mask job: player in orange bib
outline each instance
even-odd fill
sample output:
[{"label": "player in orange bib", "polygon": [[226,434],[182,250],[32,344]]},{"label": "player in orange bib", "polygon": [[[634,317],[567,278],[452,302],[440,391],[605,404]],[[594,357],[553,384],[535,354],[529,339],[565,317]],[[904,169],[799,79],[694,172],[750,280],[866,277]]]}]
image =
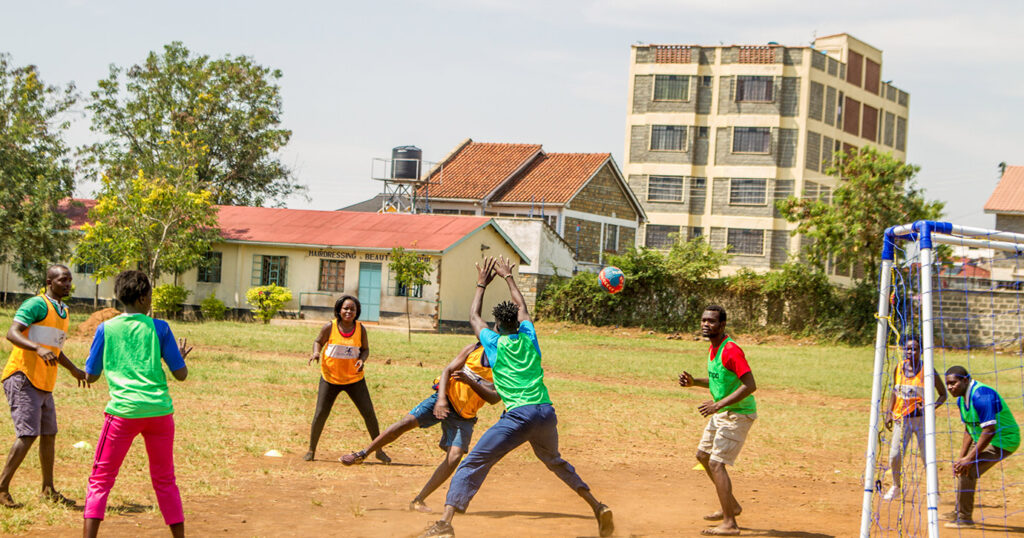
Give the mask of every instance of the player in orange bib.
[{"label": "player in orange bib", "polygon": [[410,504],[410,511],[431,512],[424,500],[441,485],[455,470],[469,448],[478,410],[488,403],[493,404],[502,400],[494,387],[491,365],[480,342],[475,342],[468,345],[443,369],[441,375],[433,381],[435,392],[419,404],[400,420],[390,426],[368,446],[364,450],[344,456],[341,460],[344,465],[360,464],[369,453],[393,442],[405,433],[417,427],[427,428],[441,422],[442,432],[439,447],[447,453],[421,491]]},{"label": "player in orange bib", "polygon": [[[904,358],[894,371],[893,378],[893,391],[885,421],[886,428],[893,430],[889,458],[893,484],[883,497],[884,500],[892,500],[901,487],[902,461],[912,435],[916,437],[919,455],[924,465],[925,457],[924,432],[924,380],[923,361],[920,357],[920,346],[917,337],[909,336],[904,343]],[[947,399],[947,393],[943,378],[935,371],[934,376],[934,385],[939,397],[934,401],[936,406],[942,405]]]},{"label": "player in orange bib", "polygon": [[[313,353],[308,362],[320,361],[321,371],[316,408],[312,424],[308,451],[302,459],[312,462],[324,426],[338,395],[344,391],[354,403],[363,418],[371,439],[379,435],[379,426],[364,376],[364,366],[370,352],[366,330],[358,320],[362,307],[356,297],[345,294],[335,302],[334,309],[335,319],[323,326],[313,345]],[[376,453],[377,460],[390,464],[391,459],[379,449]]]}]

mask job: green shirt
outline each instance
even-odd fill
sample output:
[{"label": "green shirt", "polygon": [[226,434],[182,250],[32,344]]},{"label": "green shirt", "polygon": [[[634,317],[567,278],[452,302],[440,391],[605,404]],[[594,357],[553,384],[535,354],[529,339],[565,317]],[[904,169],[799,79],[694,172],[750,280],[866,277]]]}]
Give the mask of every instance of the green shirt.
[{"label": "green shirt", "polygon": [[[709,388],[713,399],[717,402],[736,391],[742,384],[740,377],[725,364],[722,359],[723,352],[730,343],[735,347],[734,353],[738,353],[738,358],[743,360],[742,365],[746,366],[745,358],[742,357],[742,352],[730,338],[726,337],[719,346],[714,357],[710,359],[708,364]],[[720,412],[730,411],[740,414],[756,414],[756,403],[752,393],[738,402],[721,409]],[[745,370],[749,372],[749,367]]]},{"label": "green shirt", "polygon": [[525,405],[550,404],[551,400],[543,380],[544,373],[541,364],[541,355],[534,327],[530,321],[522,321],[516,334],[501,335],[489,329],[481,330],[480,340],[491,363],[495,388],[508,410]]},{"label": "green shirt", "polygon": [[[28,326],[38,322],[46,318],[48,311],[46,303],[47,299],[40,295],[29,298],[24,301],[19,307],[14,316],[14,320]],[[67,309],[63,302],[50,300],[58,316],[62,318],[67,318],[68,314]]]},{"label": "green shirt", "polygon": [[957,402],[961,418],[968,433],[974,442],[978,441],[984,427],[991,425],[995,427],[995,433],[991,441],[992,446],[1009,451],[1014,451],[1020,446],[1020,431],[1011,411],[1001,396],[992,388],[973,379],[965,396],[960,397]]},{"label": "green shirt", "polygon": [[161,345],[153,319],[141,314],[123,314],[104,322],[103,327],[102,362],[110,393],[110,400],[104,412],[112,415],[125,418],[142,418],[168,415],[174,412],[173,404],[169,393],[162,362]]}]

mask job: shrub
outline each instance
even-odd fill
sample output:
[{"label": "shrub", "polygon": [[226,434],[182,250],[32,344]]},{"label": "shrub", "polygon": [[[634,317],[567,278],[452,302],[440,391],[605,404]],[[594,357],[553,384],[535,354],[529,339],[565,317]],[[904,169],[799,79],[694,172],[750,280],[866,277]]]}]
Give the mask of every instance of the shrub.
[{"label": "shrub", "polygon": [[203,299],[200,304],[200,309],[204,320],[217,321],[225,319],[227,308],[224,302],[218,299],[212,291],[209,296]]},{"label": "shrub", "polygon": [[284,304],[292,299],[292,294],[289,288],[279,286],[275,284],[251,288],[246,293],[246,297],[247,303],[253,307],[253,314],[255,318],[260,320],[267,324]]},{"label": "shrub", "polygon": [[174,317],[183,310],[183,304],[191,292],[182,287],[171,284],[162,284],[153,288],[152,296],[153,294],[152,306],[153,310],[168,317]]}]

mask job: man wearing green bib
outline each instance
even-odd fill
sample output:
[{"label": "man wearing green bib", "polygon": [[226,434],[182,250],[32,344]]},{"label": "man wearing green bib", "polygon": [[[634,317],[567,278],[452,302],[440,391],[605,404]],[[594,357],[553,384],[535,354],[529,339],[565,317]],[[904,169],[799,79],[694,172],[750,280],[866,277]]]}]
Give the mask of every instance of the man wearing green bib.
[{"label": "man wearing green bib", "polygon": [[756,389],[756,382],[742,350],[725,332],[726,314],[724,307],[716,305],[706,307],[701,319],[701,334],[710,340],[708,378],[695,378],[686,371],[679,375],[679,384],[683,387],[709,387],[713,399],[704,402],[697,408],[703,417],[710,417],[697,450],[696,456],[715,486],[721,510],[704,516],[705,520],[722,522],[717,526],[703,529],[702,535],[739,535],[740,531],[735,518],[741,513],[742,509],[733,495],[731,481],[725,466],[734,464],[736,458],[756,417],[756,404],[752,394]]},{"label": "man wearing green bib", "polygon": [[947,516],[951,521],[946,524],[946,528],[972,528],[976,525],[973,520],[974,497],[978,478],[991,468],[1014,452],[1020,446],[1020,430],[1011,411],[997,391],[990,387],[973,379],[963,366],[953,366],[946,371],[945,380],[949,393],[956,398],[961,419],[965,426],[961,451],[953,466],[954,474],[958,477],[956,510]]}]

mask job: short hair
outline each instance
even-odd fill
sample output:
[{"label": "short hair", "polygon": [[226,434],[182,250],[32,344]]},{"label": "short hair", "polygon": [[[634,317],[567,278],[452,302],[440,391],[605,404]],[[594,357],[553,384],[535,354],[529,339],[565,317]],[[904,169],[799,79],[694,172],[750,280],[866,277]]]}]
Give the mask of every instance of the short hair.
[{"label": "short hair", "polygon": [[509,327],[513,326],[518,322],[519,306],[511,301],[503,301],[495,306],[492,311],[493,315],[500,326]]},{"label": "short hair", "polygon": [[361,304],[359,300],[354,296],[346,294],[340,297],[335,303],[333,311],[336,318],[340,319],[340,312],[342,308],[345,301],[350,300],[354,302],[356,307],[356,312],[355,319],[358,320],[360,316],[361,312]]},{"label": "short hair", "polygon": [[150,294],[152,290],[152,285],[146,274],[137,270],[126,270],[117,275],[114,286],[115,294],[118,300],[125,305],[133,305],[142,298]]},{"label": "short hair", "polygon": [[48,267],[46,271],[46,278],[47,280],[58,277],[61,271],[65,271],[71,273],[70,269],[66,266],[61,264],[55,264]]},{"label": "short hair", "polygon": [[711,304],[705,307],[704,311],[712,311],[718,313],[718,322],[725,322],[727,318],[726,311],[722,306],[715,304]]},{"label": "short hair", "polygon": [[901,339],[901,346],[905,346],[912,341],[917,342],[920,346],[922,343],[920,337],[914,334],[906,334]]},{"label": "short hair", "polygon": [[948,376],[952,375],[957,377],[959,379],[969,379],[970,375],[966,369],[962,366],[958,365],[954,365],[949,368],[944,375]]}]

